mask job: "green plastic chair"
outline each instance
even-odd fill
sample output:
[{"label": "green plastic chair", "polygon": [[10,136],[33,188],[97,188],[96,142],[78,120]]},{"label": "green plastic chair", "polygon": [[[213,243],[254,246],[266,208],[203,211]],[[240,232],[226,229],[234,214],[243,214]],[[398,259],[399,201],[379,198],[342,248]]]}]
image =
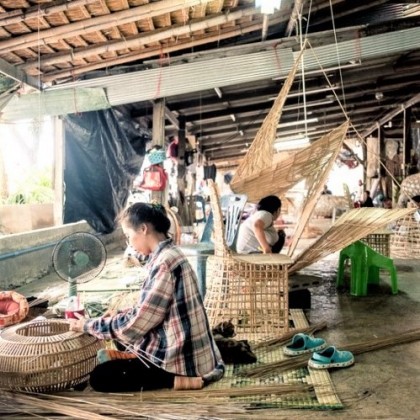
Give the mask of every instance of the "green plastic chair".
[{"label": "green plastic chair", "polygon": [[346,260],[350,259],[351,263],[351,277],[350,294],[354,296],[366,296],[367,292],[368,284],[379,284],[379,270],[384,269],[389,271],[391,279],[391,284],[392,294],[398,294],[397,275],[393,260],[377,252],[361,241],[357,241],[340,251],[337,279],[337,286],[344,286],[344,272]]}]

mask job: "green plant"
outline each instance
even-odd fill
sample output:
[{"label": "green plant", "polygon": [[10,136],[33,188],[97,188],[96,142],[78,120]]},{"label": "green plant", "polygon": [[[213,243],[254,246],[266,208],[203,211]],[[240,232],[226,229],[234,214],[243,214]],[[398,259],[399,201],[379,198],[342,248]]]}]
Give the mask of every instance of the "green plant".
[{"label": "green plant", "polygon": [[30,175],[31,176],[24,180],[14,193],[2,200],[2,204],[25,204],[46,203],[50,203],[54,201],[54,191],[52,187],[51,172],[50,168],[44,168],[44,169]]}]

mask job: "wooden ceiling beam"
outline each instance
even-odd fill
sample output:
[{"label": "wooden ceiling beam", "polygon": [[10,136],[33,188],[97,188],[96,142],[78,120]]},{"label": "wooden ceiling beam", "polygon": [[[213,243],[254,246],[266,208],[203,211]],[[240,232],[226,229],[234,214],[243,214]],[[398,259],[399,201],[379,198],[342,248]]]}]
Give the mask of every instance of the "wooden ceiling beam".
[{"label": "wooden ceiling beam", "polygon": [[[285,35],[287,37],[291,36],[292,32],[295,28],[298,21],[299,17],[302,13],[302,10],[306,1],[307,0],[295,0],[294,3],[293,9],[288,23],[286,28]],[[298,32],[297,30],[296,33]]]},{"label": "wooden ceiling beam", "polygon": [[366,137],[376,130],[381,126],[391,120],[396,116],[405,110],[416,104],[420,102],[420,93],[413,96],[409,99],[403,103],[399,104],[398,108],[392,111],[381,118],[379,118],[376,122],[372,124],[366,129],[359,133],[362,138]]},{"label": "wooden ceiling beam", "polygon": [[[41,42],[45,44],[52,42],[58,38],[62,38],[76,36],[103,30],[112,27],[127,24],[139,20],[157,16],[200,4],[203,0],[164,0],[155,2],[112,13],[112,14],[98,16],[45,30],[39,32],[35,31],[29,34],[23,35],[6,40],[0,42],[0,53],[6,53],[21,48],[26,48],[36,46]],[[92,54],[98,54],[97,52]]]},{"label": "wooden ceiling beam", "polygon": [[[137,49],[145,45],[161,41],[172,37],[175,39],[180,36],[185,35],[190,35],[193,31],[204,30],[212,26],[222,25],[226,23],[234,21],[243,17],[250,16],[256,14],[256,8],[246,8],[230,12],[227,14],[221,14],[208,18],[200,19],[195,22],[191,21],[188,25],[181,24],[173,25],[169,28],[156,30],[151,33],[141,34],[127,38],[123,40],[115,40],[102,44],[98,44],[85,48],[76,49],[68,53],[58,53],[51,56],[40,56],[40,65],[52,65],[64,62],[71,62],[75,59],[85,58],[87,56],[95,55],[107,52],[130,48]],[[32,60],[21,66],[25,69],[39,66],[36,60]],[[185,0],[189,2],[194,1],[198,2],[201,0]],[[156,2],[151,5],[159,4],[162,2]],[[112,21],[112,15],[107,18]],[[2,53],[1,49],[2,43],[0,43],[0,53]],[[182,0],[175,0],[184,4]],[[165,2],[173,0],[162,0]]]},{"label": "wooden ceiling beam", "polygon": [[50,16],[51,14],[63,12],[76,8],[91,4],[97,3],[101,0],[75,0],[73,1],[63,0],[42,4],[25,9],[20,9],[2,13],[0,15],[0,27],[20,23],[30,19],[43,17],[42,18]]},{"label": "wooden ceiling beam", "polygon": [[[219,42],[224,39],[235,37],[246,33],[256,31],[261,29],[262,21],[259,19],[252,22],[247,22],[236,25],[234,29],[228,28],[221,28],[219,32],[215,35],[193,35],[193,41],[188,40],[184,41],[177,39],[171,40],[167,45],[160,47],[148,48],[139,53],[137,52],[122,55],[115,59],[103,60],[99,63],[90,65],[75,67],[71,69],[63,71],[56,71],[47,73],[42,76],[43,82],[49,82],[69,77],[74,78],[74,76],[91,71],[145,59],[151,57],[191,48],[214,42]],[[33,63],[27,62],[27,67],[37,67],[37,61],[31,61]],[[285,19],[279,18],[272,21],[273,25],[279,23]],[[54,57],[56,54],[50,56]]]}]

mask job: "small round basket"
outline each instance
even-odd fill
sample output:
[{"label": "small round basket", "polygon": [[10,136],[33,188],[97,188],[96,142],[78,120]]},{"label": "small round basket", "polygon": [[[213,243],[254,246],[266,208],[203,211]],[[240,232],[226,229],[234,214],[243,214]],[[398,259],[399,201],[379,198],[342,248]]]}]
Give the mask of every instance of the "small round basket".
[{"label": "small round basket", "polygon": [[29,305],[27,299],[22,295],[16,292],[12,291],[0,291],[0,329],[4,328],[8,326],[16,324],[24,320],[27,315],[29,311]]},{"label": "small round basket", "polygon": [[90,373],[96,365],[96,356],[99,349],[104,348],[104,344],[96,338],[83,333],[69,331],[69,324],[64,320],[49,319],[51,320],[40,320],[19,324],[0,331],[0,388],[4,388],[34,392],[53,392],[60,391],[70,388],[86,381]]}]

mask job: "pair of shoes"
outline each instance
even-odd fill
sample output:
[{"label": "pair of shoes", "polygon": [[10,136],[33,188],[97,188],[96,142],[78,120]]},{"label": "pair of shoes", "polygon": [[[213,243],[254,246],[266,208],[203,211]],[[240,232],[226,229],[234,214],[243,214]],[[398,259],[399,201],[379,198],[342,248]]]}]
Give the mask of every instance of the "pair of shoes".
[{"label": "pair of shoes", "polygon": [[287,345],[283,348],[283,354],[290,356],[295,356],[308,353],[312,353],[324,349],[327,345],[325,340],[321,338],[316,338],[303,333],[298,333],[293,336],[291,344]]},{"label": "pair of shoes", "polygon": [[354,358],[353,354],[349,351],[343,351],[337,350],[334,346],[330,346],[325,349],[321,352],[315,352],[312,356],[308,362],[308,366],[314,369],[323,369],[345,367],[350,366],[354,364]]}]

